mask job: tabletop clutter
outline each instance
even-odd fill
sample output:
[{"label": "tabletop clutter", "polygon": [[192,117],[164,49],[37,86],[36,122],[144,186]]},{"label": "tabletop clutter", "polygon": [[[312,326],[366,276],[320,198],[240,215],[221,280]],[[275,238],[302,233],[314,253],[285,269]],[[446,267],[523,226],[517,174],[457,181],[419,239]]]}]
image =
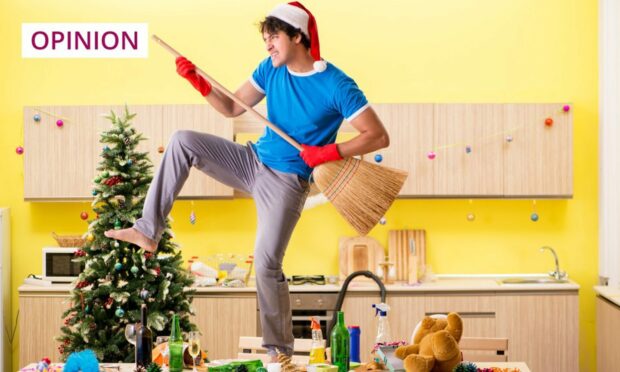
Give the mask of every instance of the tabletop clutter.
[{"label": "tabletop clutter", "polygon": [[[209,361],[206,350],[201,349],[198,332],[192,332],[184,339],[179,326],[179,317],[175,313],[172,317],[171,333],[167,340],[153,347],[152,333],[148,327],[137,327],[135,338],[135,363],[132,367],[132,372],[180,372],[187,367],[197,371],[230,372],[347,372],[353,370],[359,372],[365,371],[418,372],[520,372],[519,368],[497,368],[493,367],[479,368],[473,363],[464,362],[458,345],[463,331],[463,321],[457,313],[450,313],[446,316],[426,316],[415,328],[411,345],[404,341],[392,340],[388,316],[390,308],[385,302],[373,305],[375,314],[378,318],[378,326],[372,354],[373,361],[365,363],[360,360],[360,328],[353,325],[346,326],[343,311],[337,311],[337,320],[330,333],[329,340],[324,339],[319,322],[315,317],[311,318],[309,324],[312,331],[312,341],[308,364],[301,365],[293,363],[291,357],[281,353],[278,349],[277,361],[264,364],[261,359],[245,360],[219,360]],[[23,372],[74,372],[125,371],[120,364],[99,363],[93,351],[88,349],[70,354],[65,364],[51,364],[47,357],[34,366],[30,366],[21,370]],[[142,319],[147,319],[146,306],[142,306]]]}]

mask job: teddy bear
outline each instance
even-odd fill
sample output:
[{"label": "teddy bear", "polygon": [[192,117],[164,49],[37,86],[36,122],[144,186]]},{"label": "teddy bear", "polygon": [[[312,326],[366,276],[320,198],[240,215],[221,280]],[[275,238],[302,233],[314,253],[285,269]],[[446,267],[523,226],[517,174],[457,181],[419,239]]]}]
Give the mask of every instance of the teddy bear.
[{"label": "teddy bear", "polygon": [[414,332],[413,340],[413,344],[401,346],[396,349],[395,354],[397,357],[403,360],[403,364],[407,372],[450,372],[461,362],[462,358],[458,343],[461,338],[463,330],[463,325],[461,317],[456,313],[451,312],[444,318],[438,318],[426,316]]}]

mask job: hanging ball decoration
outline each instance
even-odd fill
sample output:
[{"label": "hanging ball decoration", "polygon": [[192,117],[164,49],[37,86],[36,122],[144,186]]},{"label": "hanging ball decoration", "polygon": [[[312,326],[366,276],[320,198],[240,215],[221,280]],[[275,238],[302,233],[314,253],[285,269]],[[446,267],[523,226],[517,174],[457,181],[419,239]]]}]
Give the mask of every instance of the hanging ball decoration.
[{"label": "hanging ball decoration", "polygon": [[94,239],[94,235],[90,233],[87,236],[87,241],[92,242]]},{"label": "hanging ball decoration", "polygon": [[430,160],[434,160],[436,157],[436,153],[432,151],[430,151],[429,153],[428,151],[427,158]]},{"label": "hanging ball decoration", "polygon": [[470,154],[472,151],[472,147],[468,145],[465,148],[465,152],[466,154]]},{"label": "hanging ball decoration", "polygon": [[376,154],[374,158],[375,162],[377,163],[381,163],[383,159],[383,156],[380,154]]},{"label": "hanging ball decoration", "polygon": [[98,190],[92,190],[92,195],[95,196],[96,196],[98,192],[96,191]]},{"label": "hanging ball decoration", "polygon": [[512,135],[508,135],[507,137],[506,135],[506,142],[510,143],[511,141],[512,143],[513,139]]},{"label": "hanging ball decoration", "polygon": [[122,308],[118,307],[115,312],[115,315],[120,318],[124,316],[125,312]]},{"label": "hanging ball decoration", "polygon": [[64,125],[64,121],[62,119],[58,119],[56,122],[57,127],[62,128]]},{"label": "hanging ball decoration", "polygon": [[148,290],[144,289],[143,288],[140,292],[140,297],[144,300],[148,299],[150,294],[149,294]]},{"label": "hanging ball decoration", "polygon": [[121,247],[120,246],[120,243],[117,241],[114,242],[114,247],[117,248]]},{"label": "hanging ball decoration", "polygon": [[537,222],[539,219],[539,215],[536,213],[532,213],[530,217],[531,221],[533,222]]},{"label": "hanging ball decoration", "polygon": [[84,310],[86,314],[87,313],[90,313],[90,307],[91,306],[87,305]]},{"label": "hanging ball decoration", "polygon": [[100,183],[102,179],[100,176],[97,176],[94,180],[95,183]]},{"label": "hanging ball decoration", "polygon": [[84,211],[80,213],[80,218],[83,220],[87,220],[88,218],[88,213]]},{"label": "hanging ball decoration", "polygon": [[123,141],[125,145],[129,145],[131,142],[131,138],[129,137],[124,137]]},{"label": "hanging ball decoration", "polygon": [[119,262],[118,262],[114,265],[114,269],[117,271],[120,271],[122,268],[122,264]]},{"label": "hanging ball decoration", "polygon": [[107,178],[109,177],[109,173],[108,171],[104,171],[101,175],[102,178]]},{"label": "hanging ball decoration", "polygon": [[193,210],[190,214],[190,222],[193,226],[196,222],[196,216]]},{"label": "hanging ball decoration", "polygon": [[163,146],[159,146],[157,151],[159,152],[157,153],[162,153],[164,152],[164,148]]},{"label": "hanging ball decoration", "polygon": [[40,114],[36,113],[38,114],[36,114],[33,116],[33,120],[36,122],[40,122],[41,118]]},{"label": "hanging ball decoration", "polygon": [[15,152],[16,150],[16,154],[21,155],[24,153],[24,148],[21,146],[17,146]]},{"label": "hanging ball decoration", "polygon": [[553,119],[551,118],[547,118],[545,121],[545,125],[549,127],[553,125]]},{"label": "hanging ball decoration", "polygon": [[386,220],[385,216],[384,216],[380,218],[379,223],[379,224],[384,225],[387,223],[387,218]]},{"label": "hanging ball decoration", "polygon": [[476,221],[475,220],[476,217],[474,213],[468,213],[467,216],[467,220],[470,222]]},{"label": "hanging ball decoration", "polygon": [[118,218],[114,223],[114,229],[117,230],[121,229],[121,222]]},{"label": "hanging ball decoration", "polygon": [[132,266],[130,270],[134,275],[138,273],[139,272],[139,268],[138,267],[134,265],[135,266]]},{"label": "hanging ball decoration", "polygon": [[570,110],[570,106],[568,105],[564,105],[563,107],[563,111],[565,112],[569,112]]},{"label": "hanging ball decoration", "polygon": [[133,163],[132,159],[129,159],[126,164],[128,165],[126,166],[131,166]]}]

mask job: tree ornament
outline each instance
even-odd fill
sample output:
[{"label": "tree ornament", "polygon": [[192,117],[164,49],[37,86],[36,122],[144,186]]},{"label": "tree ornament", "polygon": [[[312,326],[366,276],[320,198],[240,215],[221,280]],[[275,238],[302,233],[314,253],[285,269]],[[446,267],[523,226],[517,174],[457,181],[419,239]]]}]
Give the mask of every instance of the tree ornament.
[{"label": "tree ornament", "polygon": [[79,249],[75,251],[74,254],[77,257],[82,257],[86,255],[86,252],[84,250],[80,249]]},{"label": "tree ornament", "polygon": [[507,135],[505,139],[506,141],[506,142],[510,143],[514,140],[513,139],[512,135]]},{"label": "tree ornament", "polygon": [[121,182],[122,180],[123,179],[119,176],[113,176],[104,181],[104,185],[105,184],[109,186],[113,186]]},{"label": "tree ornament", "polygon": [[58,128],[62,128],[64,125],[64,121],[62,119],[58,119],[56,122],[56,124]]},{"label": "tree ornament", "polygon": [[119,262],[118,262],[114,265],[114,269],[117,271],[120,271],[122,268],[122,264]]},{"label": "tree ornament", "polygon": [[121,247],[120,246],[120,243],[117,241],[114,242],[114,247],[117,248]]},{"label": "tree ornament", "polygon": [[136,275],[139,271],[139,268],[138,267],[134,265],[135,266],[132,266],[130,270],[132,273],[132,274]]},{"label": "tree ornament", "polygon": [[33,116],[33,120],[36,122],[40,122],[41,121],[41,117],[40,114],[36,113],[38,114],[36,114]]},{"label": "tree ornament", "polygon": [[115,315],[120,318],[124,316],[125,312],[121,307],[118,307],[115,312]]},{"label": "tree ornament", "polygon": [[427,158],[430,160],[434,160],[436,157],[436,153],[433,151],[429,151],[427,154]]},{"label": "tree ornament", "polygon": [[145,259],[147,260],[153,257],[153,253],[151,252],[145,252],[144,255]]},{"label": "tree ornament", "polygon": [[545,121],[545,125],[549,127],[551,127],[553,124],[553,119],[551,118],[547,118]]},{"label": "tree ornament", "polygon": [[[103,178],[107,178],[109,177],[109,173],[108,171],[104,171],[101,175]],[[110,149],[106,146],[106,147],[108,150]]]},{"label": "tree ornament", "polygon": [[130,166],[133,165],[133,160],[131,159],[129,159],[126,164],[128,165],[126,166]]},{"label": "tree ornament", "polygon": [[18,155],[22,155],[24,152],[24,148],[21,146],[17,146],[15,151]]},{"label": "tree ornament", "polygon": [[160,153],[160,154],[164,152],[164,148],[163,146],[159,146],[158,149],[158,153]]},{"label": "tree ornament", "polygon": [[568,105],[564,105],[563,107],[563,111],[565,112],[569,112],[570,110],[570,106]]},{"label": "tree ornament", "polygon": [[467,216],[467,220],[470,222],[476,221],[475,220],[476,217],[474,213],[468,213]]},{"label": "tree ornament", "polygon": [[377,163],[381,163],[383,159],[383,156],[380,154],[376,154],[374,158],[375,162]]},{"label": "tree ornament", "polygon": [[114,303],[114,299],[112,297],[108,297],[108,298],[103,306],[107,309],[111,309]]},{"label": "tree ornament", "polygon": [[193,226],[196,222],[196,216],[193,210],[190,214],[190,222]]},{"label": "tree ornament", "polygon": [[121,229],[122,225],[121,226],[121,221],[119,219],[115,219],[117,220],[114,223],[114,229],[117,230]]},{"label": "tree ornament", "polygon": [[124,136],[123,141],[125,145],[129,145],[131,142],[131,138],[129,137],[125,137]]},{"label": "tree ornament", "polygon": [[148,299],[150,294],[149,294],[148,290],[144,289],[143,288],[140,292],[140,297],[144,300]]},{"label": "tree ornament", "polygon": [[95,196],[97,195],[98,191],[94,189],[92,191],[92,195]]},{"label": "tree ornament", "polygon": [[161,269],[159,267],[155,267],[157,268],[154,268],[155,273],[156,271],[156,276],[159,276],[161,273]]},{"label": "tree ornament", "polygon": [[88,213],[84,211],[83,210],[80,214],[80,218],[83,220],[87,220],[88,218]]},{"label": "tree ornament", "polygon": [[465,148],[465,152],[466,154],[470,154],[472,151],[472,147],[468,145]]},{"label": "tree ornament", "polygon": [[97,176],[94,180],[95,183],[99,184],[101,182],[102,178],[99,176]]},{"label": "tree ornament", "polygon": [[539,219],[539,215],[536,213],[532,213],[530,217],[531,221],[533,222],[537,222]]},{"label": "tree ornament", "polygon": [[90,232],[87,236],[87,241],[90,242],[94,241],[94,235],[91,233]]},{"label": "tree ornament", "polygon": [[386,220],[385,216],[384,216],[380,218],[379,223],[379,224],[384,225],[387,223],[387,218]]},{"label": "tree ornament", "polygon": [[87,304],[84,310],[85,313],[88,314],[90,313],[90,306],[88,305]]}]

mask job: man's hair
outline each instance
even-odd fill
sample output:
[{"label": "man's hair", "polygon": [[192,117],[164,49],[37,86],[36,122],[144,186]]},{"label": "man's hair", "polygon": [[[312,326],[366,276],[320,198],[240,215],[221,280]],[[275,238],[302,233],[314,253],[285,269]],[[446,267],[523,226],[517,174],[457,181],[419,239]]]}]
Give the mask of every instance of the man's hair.
[{"label": "man's hair", "polygon": [[288,23],[283,21],[278,18],[271,16],[267,16],[259,25],[259,29],[261,33],[277,33],[278,31],[282,31],[288,35],[291,39],[299,34],[301,37],[301,43],[309,50],[311,43],[307,36],[298,28],[294,27]]}]

